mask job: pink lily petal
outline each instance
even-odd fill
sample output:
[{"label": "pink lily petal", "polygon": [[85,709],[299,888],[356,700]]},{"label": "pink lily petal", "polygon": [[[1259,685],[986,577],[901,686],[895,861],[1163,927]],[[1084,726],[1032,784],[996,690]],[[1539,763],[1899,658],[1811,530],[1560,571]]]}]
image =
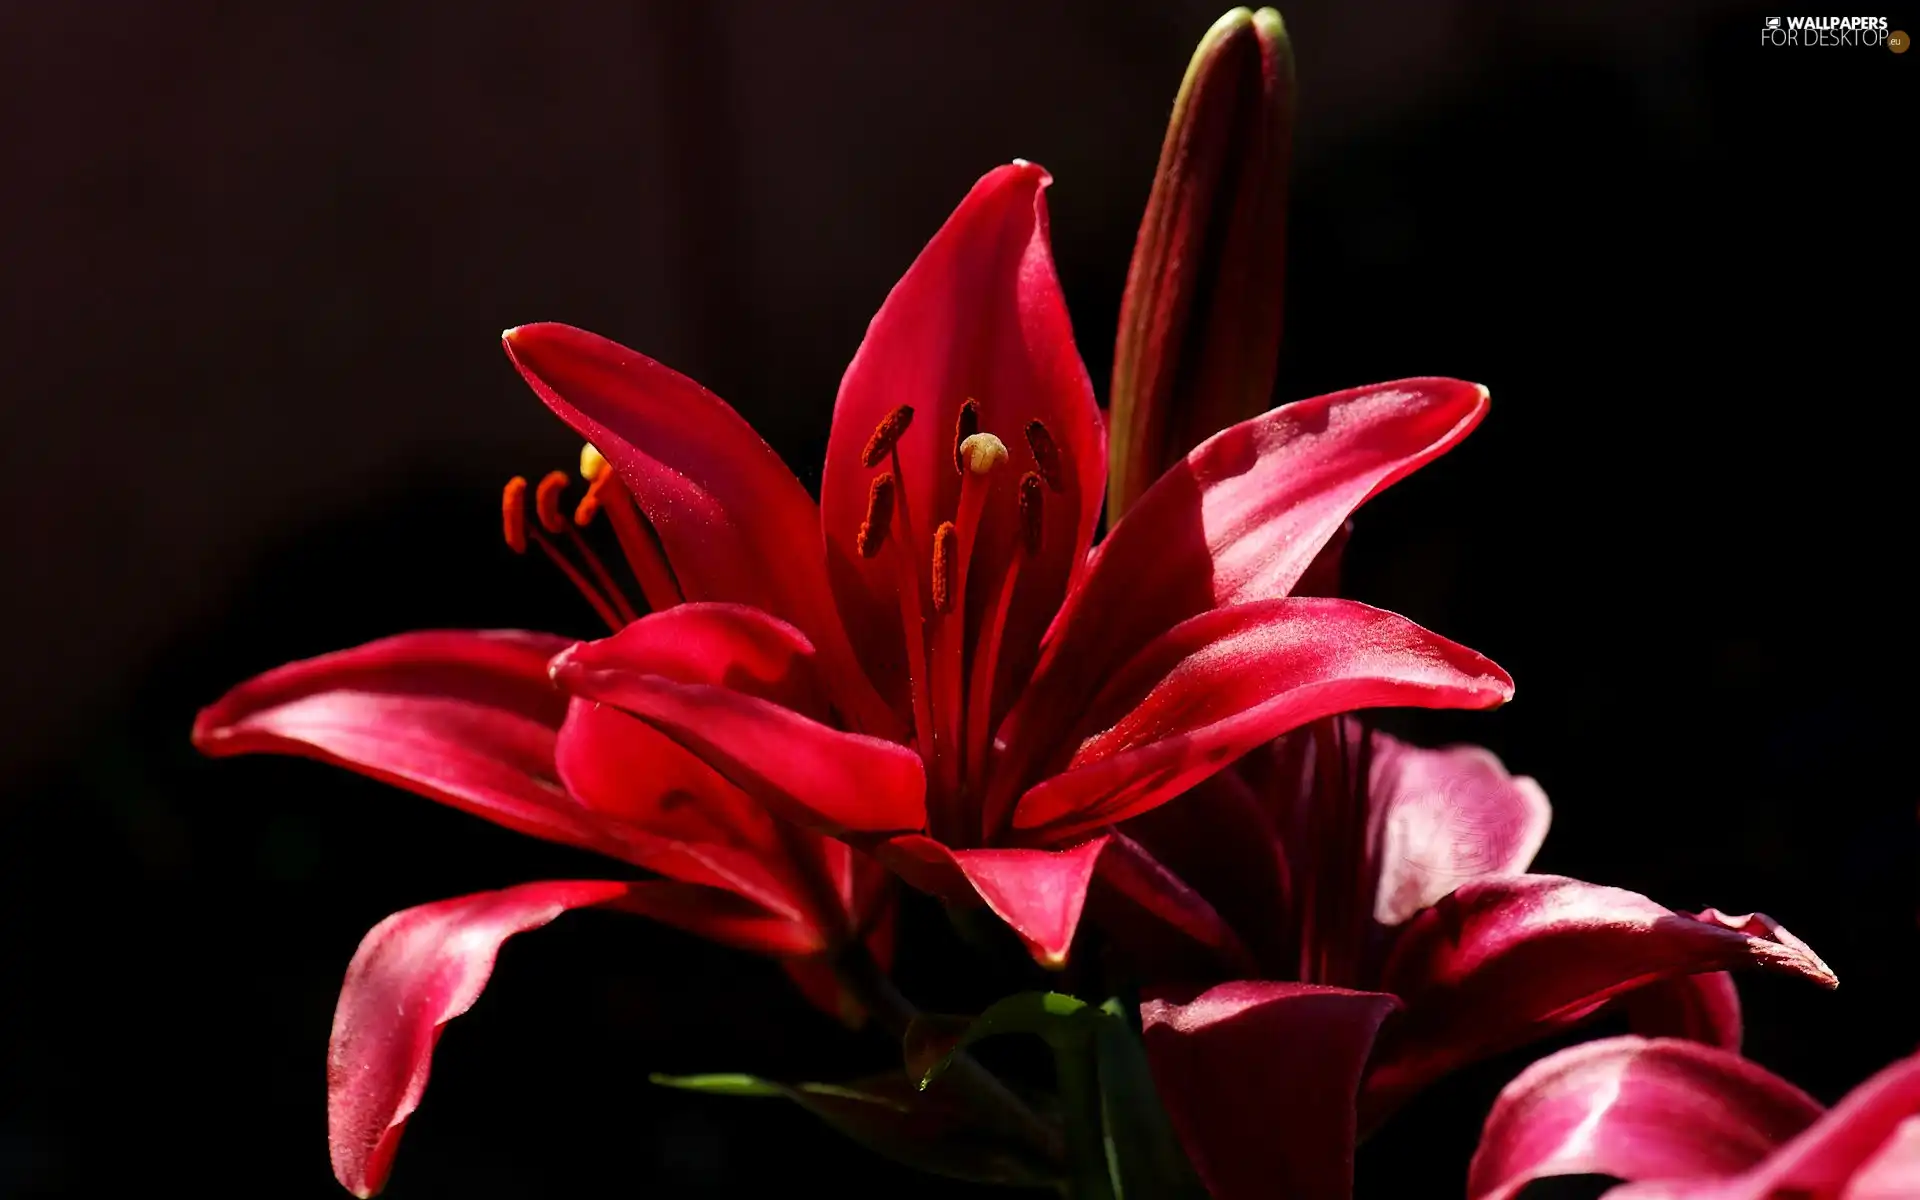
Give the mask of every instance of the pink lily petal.
[{"label": "pink lily petal", "polygon": [[1469,1172],[1468,1200],[1509,1200],[1534,1179],[1571,1174],[1605,1174],[1624,1179],[1715,1180],[1746,1170],[1820,1118],[1820,1106],[1796,1088],[1741,1057],[1690,1041],[1620,1037],[1575,1046],[1533,1064],[1502,1091],[1488,1118]]},{"label": "pink lily petal", "polygon": [[569,644],[558,636],[512,631],[427,631],[386,638],[362,646],[284,665],[240,685],[198,715],[193,732],[194,746],[212,757],[262,752],[298,755],[344,766],[530,835],[623,857],[627,853],[603,820],[582,809],[559,785],[554,760],[555,735],[567,711],[567,698],[547,677],[546,660]]},{"label": "pink lily petal", "polygon": [[1355,508],[1368,498],[1451,448],[1485,416],[1488,393],[1476,385],[1448,379],[1412,379],[1345,391],[1289,404],[1224,430],[1198,447],[1154,485],[1111,531],[1093,564],[1054,622],[1034,685],[1016,713],[1019,737],[1049,740],[1050,716],[1068,697],[1089,692],[1106,680],[1130,652],[1198,614],[1229,605],[1286,597]]},{"label": "pink lily petal", "polygon": [[1920,1175],[1920,1133],[1915,1130],[1920,1114],[1920,1054],[1890,1065],[1848,1094],[1814,1124],[1745,1174],[1711,1184],[1649,1182],[1615,1190],[1621,1200],[1772,1200],[1782,1197],[1834,1197],[1838,1200],[1892,1200],[1916,1194],[1903,1188]]},{"label": "pink lily petal", "polygon": [[1383,973],[1381,986],[1407,1002],[1407,1017],[1396,1025],[1369,1079],[1365,1105],[1372,1116],[1386,1112],[1414,1090],[1451,1069],[1564,1026],[1567,1019],[1635,987],[1678,975],[1746,966],[1799,975],[1829,988],[1838,984],[1829,968],[1791,935],[1755,936],[1667,909],[1638,894],[1555,876],[1521,875],[1467,883],[1404,926]]},{"label": "pink lily petal", "polygon": [[1488,708],[1511,698],[1512,680],[1489,660],[1392,614],[1347,600],[1301,598],[1258,602],[1216,610],[1182,623],[1143,649],[1091,704],[1088,725],[1106,728],[1081,742],[1066,771],[1030,789],[1016,805],[1012,823],[1036,837],[1061,838],[1139,814],[1179,794],[1260,744],[1312,720],[1359,708],[1398,705],[1441,708]]},{"label": "pink lily petal", "polygon": [[1216,1200],[1261,1200],[1276,1196],[1312,1200],[1344,1200],[1352,1195],[1355,1134],[1354,1100],[1378,1031],[1398,1005],[1393,996],[1305,984],[1245,981],[1221,984],[1182,1004],[1154,998],[1142,1004],[1143,1038],[1154,1080],[1174,1127],[1203,1182]]},{"label": "pink lily petal", "polygon": [[1375,918],[1385,925],[1400,925],[1470,879],[1525,871],[1544,840],[1551,820],[1551,808],[1543,790],[1530,777],[1509,775],[1498,757],[1481,747],[1466,745],[1434,750],[1411,746],[1383,734],[1374,734],[1369,790],[1383,821],[1382,871],[1375,909]]},{"label": "pink lily petal", "polygon": [[1644,986],[1626,994],[1616,1002],[1625,1010],[1633,1032],[1644,1037],[1684,1038],[1738,1053],[1743,1035],[1742,1007],[1732,973],[1721,971],[1681,976]]},{"label": "pink lily petal", "polygon": [[544,402],[606,457],[652,523],[686,600],[751,604],[799,627],[819,650],[835,700],[860,727],[890,735],[898,723],[857,669],[832,598],[822,560],[807,549],[818,544],[818,507],[779,457],[730,406],[704,388],[644,355],[591,333],[560,324],[532,324],[506,331],[502,342],[515,367]]},{"label": "pink lily petal", "polygon": [[776,703],[719,686],[683,683],[648,672],[650,663],[626,659],[605,641],[572,646],[551,661],[552,678],[574,694],[614,706],[648,721],[755,799],[793,822],[832,836],[853,833],[887,834],[920,829],[925,825],[925,774],[919,755],[893,742],[831,728]]},{"label": "pink lily petal", "polygon": [[555,882],[528,884],[407,909],[383,920],[366,935],[350,964],[335,1013],[328,1057],[329,1142],[334,1172],[341,1185],[358,1197],[371,1197],[384,1187],[405,1125],[418,1106],[427,1083],[434,1048],[445,1023],[469,1010],[484,989],[500,946],[511,935],[543,926],[565,911],[622,900],[634,885],[615,882]]},{"label": "pink lily petal", "polygon": [[[980,429],[997,435],[1012,453],[991,493],[975,555],[1007,560],[1018,531],[1016,480],[1036,463],[1026,443],[1027,422],[1041,420],[1061,452],[1060,493],[1045,496],[1041,558],[1024,567],[1002,654],[1031,661],[1032,647],[1064,595],[1070,574],[1084,561],[1102,502],[1106,467],[1105,432],[1077,349],[1050,251],[1044,190],[1052,179],[1037,165],[1016,161],[981,178],[891,291],[842,379],[822,479],[821,517],[835,593],[869,671],[891,683],[889,694],[905,696],[895,567],[885,558],[904,549],[923,578],[928,570],[935,526],[956,513],[960,482],[953,458],[957,418],[968,398],[979,404]],[[853,544],[867,508],[869,481],[882,468],[862,466],[862,453],[879,424],[899,405],[912,406],[912,424],[897,446],[905,511],[913,526],[914,545],[887,549],[880,559],[862,559]],[[991,598],[983,582],[969,601],[969,629]],[[991,581],[998,573],[976,570],[974,578]]]},{"label": "pink lily petal", "polygon": [[1056,970],[1065,964],[1096,866],[1110,838],[1101,836],[1064,850],[1023,849],[954,850],[926,836],[912,835],[893,838],[875,848],[880,860],[918,889],[950,899],[967,901],[976,897],[1018,933],[1038,963]]}]

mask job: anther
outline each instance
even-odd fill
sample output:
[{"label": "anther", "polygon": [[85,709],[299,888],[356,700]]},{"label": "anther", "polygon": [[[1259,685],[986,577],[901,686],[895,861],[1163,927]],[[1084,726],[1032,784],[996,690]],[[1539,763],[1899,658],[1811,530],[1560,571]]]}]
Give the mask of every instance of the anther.
[{"label": "anther", "polygon": [[591,524],[594,518],[601,510],[601,490],[617,477],[608,469],[602,459],[601,469],[596,475],[587,476],[591,481],[591,486],[576,507],[573,515],[574,525],[584,528]]},{"label": "anther", "polygon": [[591,443],[583,443],[580,455],[579,474],[589,482],[597,482],[609,466],[607,461]]},{"label": "anther", "polygon": [[1022,545],[1028,557],[1037,556],[1042,546],[1044,524],[1042,479],[1036,472],[1027,472],[1020,481],[1018,502]]},{"label": "anther", "polygon": [[861,457],[862,465],[869,468],[876,466],[890,454],[910,425],[914,412],[911,406],[901,404],[886,415],[875,429],[864,449]]},{"label": "anther", "polygon": [[863,558],[874,558],[883,546],[890,526],[893,512],[895,484],[892,473],[882,473],[871,480],[866,515],[858,531],[856,542],[857,549]]},{"label": "anther", "polygon": [[525,554],[528,546],[525,516],[525,499],[528,483],[524,477],[515,476],[504,486],[502,494],[502,513],[503,535],[507,545],[517,554]]},{"label": "anther", "polygon": [[954,443],[954,460],[956,472],[964,474],[966,470],[965,451],[966,442],[980,432],[979,407],[976,401],[969,399],[963,403],[958,415]]},{"label": "anther", "polygon": [[953,522],[947,520],[938,526],[934,534],[931,580],[932,599],[936,610],[943,613],[951,612],[954,605],[957,564],[957,532]]},{"label": "anther", "polygon": [[542,479],[536,490],[536,513],[542,527],[550,534],[560,534],[566,527],[566,520],[560,509],[559,499],[569,482],[568,476],[562,471],[551,471]]},{"label": "anther", "polygon": [[1032,419],[1026,426],[1025,435],[1037,465],[1038,473],[1052,492],[1059,493],[1062,489],[1062,471],[1060,451],[1049,430],[1040,419]]},{"label": "anther", "polygon": [[1009,453],[1003,442],[996,436],[990,433],[974,433],[959,444],[957,458],[963,467],[963,474],[986,475],[1006,461]]}]

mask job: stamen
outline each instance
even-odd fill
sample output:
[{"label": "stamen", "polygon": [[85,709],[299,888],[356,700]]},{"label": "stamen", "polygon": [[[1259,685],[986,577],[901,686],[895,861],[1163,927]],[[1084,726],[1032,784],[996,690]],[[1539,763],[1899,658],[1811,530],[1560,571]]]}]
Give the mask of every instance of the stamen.
[{"label": "stamen", "polygon": [[958,415],[954,443],[954,458],[956,471],[964,474],[966,468],[964,454],[966,442],[979,433],[980,428],[979,415],[979,407],[976,401],[969,399],[963,403]]},{"label": "stamen", "polygon": [[601,495],[601,505],[614,529],[625,558],[651,610],[659,612],[684,602],[684,595],[655,529],[637,507],[615,473],[609,470],[596,483],[595,492]]},{"label": "stamen", "polygon": [[900,405],[887,414],[875,429],[863,451],[861,460],[864,467],[871,468],[876,466],[893,451],[899,440],[910,426],[914,411],[910,405]]},{"label": "stamen", "polygon": [[1029,472],[1021,478],[1019,493],[1019,514],[1022,546],[1028,557],[1038,556],[1043,543],[1044,519],[1042,480],[1037,473]]},{"label": "stamen", "polygon": [[608,483],[616,478],[612,472],[603,469],[595,476],[585,476],[590,479],[591,485],[575,509],[573,519],[576,526],[584,528],[590,525],[595,516],[602,508],[601,491]]},{"label": "stamen", "polygon": [[558,534],[568,527],[560,508],[559,497],[569,483],[568,475],[558,470],[548,473],[541,481],[536,491],[536,513],[542,527],[550,534]]},{"label": "stamen", "polygon": [[1058,493],[1062,491],[1063,478],[1061,454],[1058,445],[1043,422],[1034,418],[1026,426],[1025,433],[1028,444],[1036,462],[1039,475],[1045,482],[1049,490]]},{"label": "stamen", "polygon": [[527,533],[525,517],[525,499],[528,483],[524,477],[515,476],[504,486],[502,494],[502,520],[504,541],[515,554],[524,554],[527,549]]},{"label": "stamen", "polygon": [[871,480],[866,515],[857,533],[856,547],[863,558],[871,559],[878,555],[886,540],[893,513],[895,487],[893,474],[883,472]]},{"label": "stamen", "polygon": [[934,535],[931,580],[932,601],[936,610],[944,614],[952,611],[955,599],[953,589],[957,567],[957,536],[954,522],[948,521],[938,525]]}]

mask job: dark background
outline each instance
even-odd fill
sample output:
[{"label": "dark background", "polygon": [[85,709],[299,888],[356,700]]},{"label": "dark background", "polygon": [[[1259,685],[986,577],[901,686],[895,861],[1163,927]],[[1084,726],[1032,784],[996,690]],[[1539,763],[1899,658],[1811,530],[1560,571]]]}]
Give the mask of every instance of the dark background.
[{"label": "dark background", "polygon": [[[577,445],[514,378],[493,340],[505,325],[560,318],[640,347],[728,396],[813,485],[837,377],[887,288],[979,173],[1017,155],[1051,168],[1055,245],[1084,354],[1103,395],[1119,292],[1168,105],[1191,48],[1224,0],[1124,2],[247,4],[94,0],[0,8],[0,345],[5,364],[0,499],[7,667],[0,675],[0,1019],[0,1195],[78,1195],[186,1185],[199,1193],[326,1197],[323,1054],[336,986],[361,933],[396,908],[518,881],[597,873],[599,864],[312,763],[197,760],[185,740],[195,707],[266,666],[417,626],[520,625],[592,634],[591,616],[545,567],[498,544],[498,484],[571,462]],[[1680,908],[1765,909],[1816,946],[1844,980],[1837,994],[1765,979],[1747,986],[1750,1053],[1827,1100],[1915,1044],[1915,791],[1908,772],[1914,504],[1906,441],[1915,394],[1911,158],[1919,54],[1759,48],[1762,9],[1716,4],[1370,3],[1290,6],[1302,93],[1282,399],[1408,374],[1457,374],[1491,386],[1493,416],[1462,448],[1365,509],[1350,554],[1349,590],[1489,653],[1519,680],[1517,702],[1495,714],[1404,723],[1425,737],[1478,739],[1545,784],[1557,814],[1541,867],[1635,888]],[[641,923],[589,912],[511,944],[483,1003],[448,1032],[391,1196],[727,1195],[803,1181],[862,1196],[921,1188],[775,1103],[685,1097],[650,1088],[649,1070],[823,1075],[886,1047],[836,1032],[791,998],[775,968]],[[1365,1194],[1457,1195],[1479,1116],[1523,1055],[1467,1073],[1423,1098],[1360,1154]],[[968,984],[922,911],[905,969],[910,988]]]}]

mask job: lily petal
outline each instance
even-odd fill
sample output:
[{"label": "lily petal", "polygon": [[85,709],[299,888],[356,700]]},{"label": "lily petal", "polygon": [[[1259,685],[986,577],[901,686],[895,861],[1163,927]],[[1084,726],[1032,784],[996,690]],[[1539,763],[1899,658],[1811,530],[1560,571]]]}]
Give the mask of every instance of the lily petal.
[{"label": "lily petal", "polygon": [[[981,429],[999,436],[1013,454],[989,497],[976,558],[1010,555],[1018,526],[1016,480],[1035,463],[1025,441],[1028,422],[1041,421],[1060,451],[1059,493],[1045,497],[1041,558],[1024,568],[1002,649],[1012,674],[1029,665],[1040,632],[1059,606],[1070,576],[1084,562],[1103,498],[1106,464],[1105,430],[1076,344],[1050,251],[1045,191],[1052,178],[1037,165],[1016,161],[981,178],[891,291],[842,379],[822,479],[821,517],[834,589],[865,664],[876,677],[890,681],[889,695],[905,696],[895,570],[882,559],[864,560],[854,547],[876,468],[862,465],[862,453],[880,423],[900,404],[913,408],[912,424],[897,444],[902,502],[916,541],[904,549],[924,575],[937,523],[955,514],[961,482],[953,458],[957,417],[967,399],[977,402]],[[969,629],[990,598],[984,585],[969,601]]]},{"label": "lily petal", "polygon": [[298,755],[344,766],[530,835],[624,857],[619,841],[597,817],[570,798],[558,782],[554,760],[556,733],[567,711],[567,698],[547,677],[546,661],[568,644],[565,638],[515,631],[428,631],[401,635],[282,666],[241,684],[198,714],[193,731],[194,746],[213,757],[262,752]]},{"label": "lily petal", "polygon": [[1033,686],[1016,711],[1020,738],[1042,736],[1063,698],[1096,690],[1131,652],[1192,617],[1219,607],[1287,596],[1357,505],[1452,447],[1477,424],[1487,411],[1487,392],[1476,385],[1448,379],[1408,379],[1297,401],[1227,429],[1202,444],[1152,486],[1114,528],[1052,626]]},{"label": "lily petal", "polygon": [[1738,1053],[1743,1037],[1742,1007],[1732,973],[1722,971],[1687,975],[1662,981],[1638,988],[1619,999],[1634,1033],[1644,1037],[1684,1038]]},{"label": "lily petal", "polygon": [[1814,1124],[1743,1175],[1717,1182],[1649,1182],[1618,1189],[1612,1194],[1622,1200],[1769,1200],[1789,1196],[1836,1197],[1840,1200],[1897,1200],[1914,1195],[1913,1184],[1920,1179],[1920,1054],[1890,1065],[1848,1094]]},{"label": "lily petal", "polygon": [[1468,1200],[1509,1200],[1535,1179],[1569,1174],[1602,1174],[1628,1179],[1716,1181],[1759,1164],[1774,1148],[1812,1125],[1821,1116],[1820,1106],[1803,1092],[1742,1057],[1689,1041],[1618,1037],[1574,1046],[1533,1064],[1502,1091],[1488,1118],[1469,1172]]},{"label": "lily petal", "polygon": [[1341,599],[1301,598],[1250,603],[1205,613],[1167,631],[1117,674],[1090,706],[1088,723],[1101,731],[1081,742],[1064,772],[1033,787],[1017,803],[1012,824],[1039,837],[1060,838],[1144,812],[1187,789],[1260,744],[1312,720],[1355,709],[1398,705],[1440,708],[1488,708],[1512,697],[1512,680],[1488,659],[1390,613]]},{"label": "lily petal", "polygon": [[[1220,969],[1253,977],[1261,973],[1259,962],[1231,925],[1200,891],[1125,833],[1114,831],[1101,861],[1093,898],[1100,925],[1110,932],[1116,947],[1131,954],[1139,971],[1154,979],[1219,977]],[[1195,950],[1206,950],[1206,958],[1196,959]]]},{"label": "lily petal", "polygon": [[1302,1200],[1344,1200],[1352,1194],[1355,1140],[1354,1100],[1379,1028],[1398,1005],[1393,996],[1305,984],[1243,981],[1219,985],[1182,1004],[1152,998],[1142,1005],[1143,1040],[1157,1089],[1192,1163],[1215,1200],[1252,1200],[1284,1195]]},{"label": "lily petal", "polygon": [[1467,883],[1406,925],[1385,966],[1381,985],[1407,1002],[1407,1017],[1396,1025],[1369,1079],[1365,1106],[1371,1116],[1382,1115],[1416,1089],[1453,1068],[1563,1027],[1567,1019],[1640,985],[1695,972],[1751,967],[1798,975],[1830,988],[1838,983],[1828,967],[1792,935],[1758,936],[1667,909],[1640,895],[1556,876],[1522,875]]},{"label": "lily petal", "polygon": [[819,720],[827,717],[814,668],[814,647],[800,629],[760,609],[729,603],[687,603],[642,617],[612,635],[574,648],[573,659],[594,669],[615,669],[660,677],[681,683],[717,686],[778,704]]},{"label": "lily petal", "polygon": [[1400,925],[1470,879],[1525,871],[1545,839],[1552,811],[1543,789],[1531,778],[1510,776],[1496,755],[1478,746],[1464,745],[1435,750],[1417,748],[1377,732],[1373,737],[1369,792],[1380,812],[1383,826],[1382,871],[1375,908],[1375,918],[1385,925]]},{"label": "lily petal", "polygon": [[444,1025],[473,1006],[489,979],[500,944],[513,935],[540,927],[568,910],[623,900],[634,885],[616,882],[553,882],[528,884],[407,909],[383,920],[367,934],[350,963],[335,1013],[328,1057],[329,1142],[334,1171],[339,1182],[356,1196],[371,1197],[385,1185],[404,1126],[418,1106],[427,1083],[433,1050]]},{"label": "lily petal", "polygon": [[780,829],[773,816],[695,755],[644,722],[612,707],[577,698],[557,741],[557,766],[569,792],[590,808],[618,821],[631,849],[629,860],[673,879],[732,890],[773,911],[837,930],[846,920],[840,904],[822,905],[817,898],[829,888],[824,838]]},{"label": "lily petal", "polygon": [[540,398],[609,460],[654,526],[685,598],[753,605],[798,626],[819,649],[835,699],[861,727],[891,734],[898,723],[857,669],[827,583],[824,561],[817,552],[818,507],[779,457],[728,404],[689,379],[631,349],[586,331],[544,322],[508,330],[502,337],[508,357]]},{"label": "lily petal", "polygon": [[968,900],[977,897],[1015,931],[1041,965],[1054,970],[1065,965],[1095,869],[1109,840],[1105,835],[1064,850],[1022,849],[953,850],[928,837],[915,835],[894,838],[876,848],[877,856],[915,887],[949,899]]},{"label": "lily petal", "polygon": [[[629,657],[609,639],[570,647],[551,661],[552,678],[576,695],[610,704],[649,722],[778,815],[827,835],[896,833],[921,829],[925,822],[925,774],[919,755],[894,742],[834,729],[772,701],[711,684],[682,682],[652,672],[649,660]],[[629,630],[655,619],[649,616]]]}]

